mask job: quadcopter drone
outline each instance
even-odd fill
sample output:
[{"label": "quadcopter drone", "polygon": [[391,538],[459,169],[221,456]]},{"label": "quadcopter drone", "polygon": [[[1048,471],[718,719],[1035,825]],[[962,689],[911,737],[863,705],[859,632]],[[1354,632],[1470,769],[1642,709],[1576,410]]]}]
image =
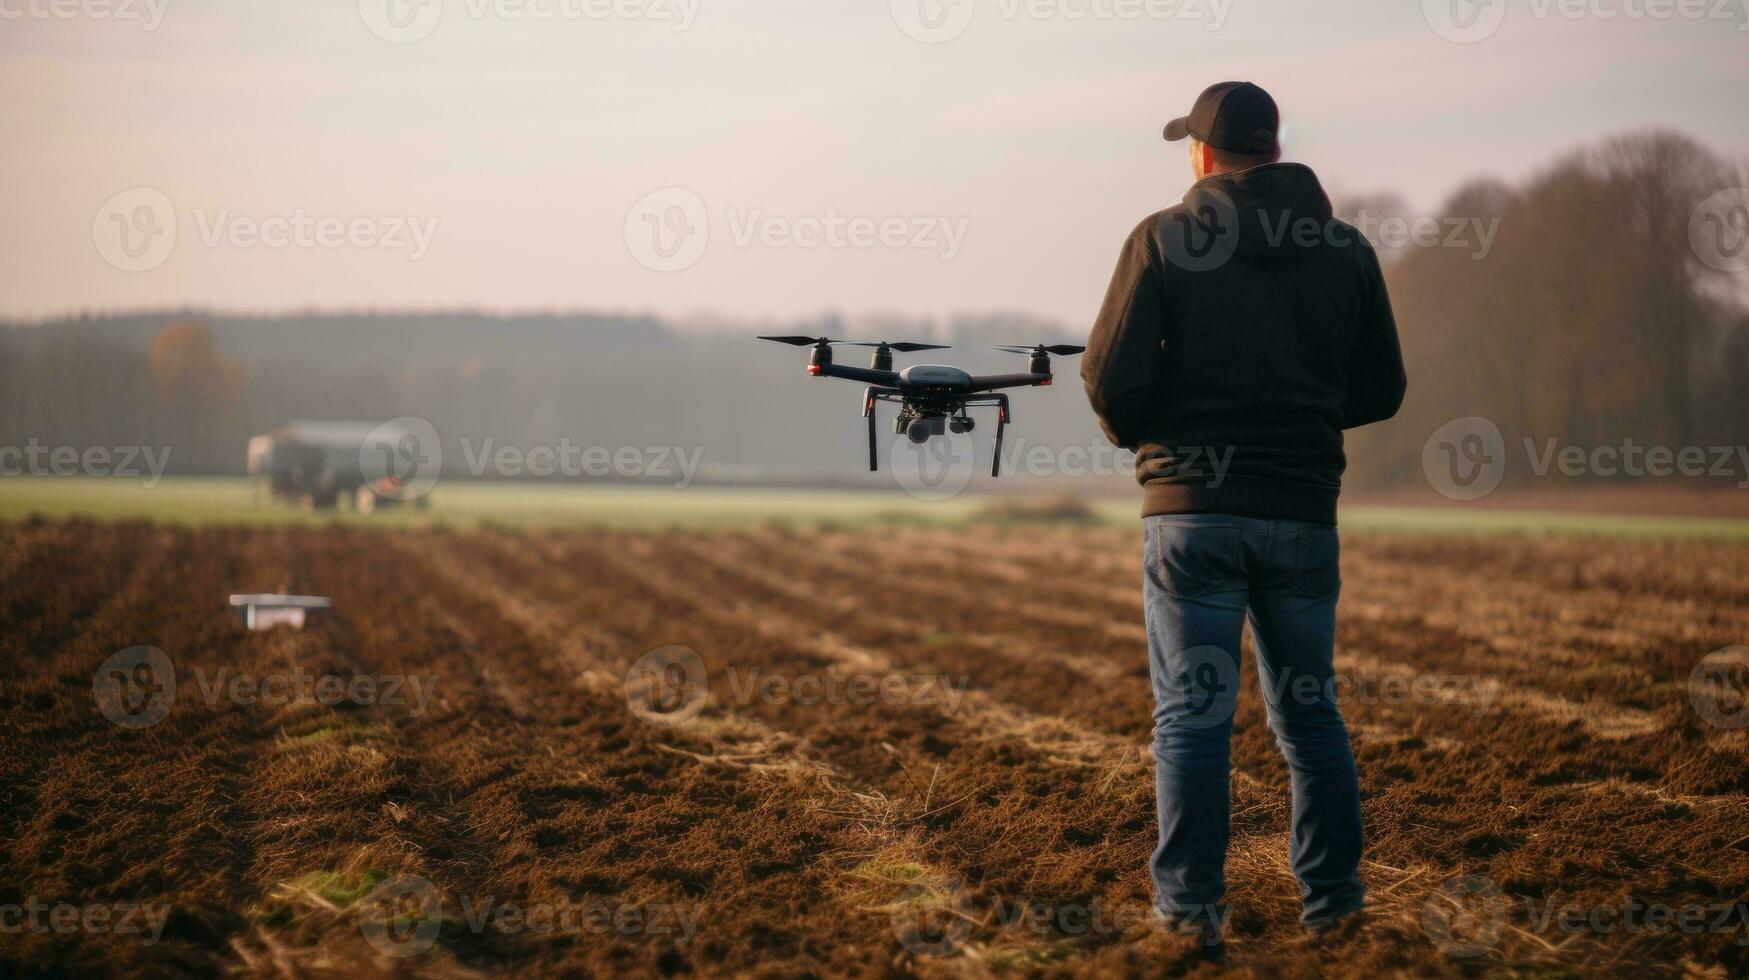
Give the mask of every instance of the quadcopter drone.
[{"label": "quadcopter drone", "polygon": [[[900,404],[894,433],[907,435],[912,442],[920,445],[935,435],[970,433],[976,425],[967,408],[974,406],[994,406],[998,408],[992,476],[999,476],[1003,429],[1010,420],[1009,398],[995,389],[1029,386],[1046,386],[1052,383],[1050,355],[1080,355],[1086,348],[1075,345],[1000,346],[993,349],[1028,355],[1027,373],[976,376],[956,367],[920,363],[894,372],[893,354],[948,348],[941,344],[834,341],[824,337],[786,336],[760,336],[765,340],[813,348],[807,372],[815,377],[839,377],[869,383],[862,402],[862,415],[868,420],[869,470],[878,470],[875,404],[885,400]],[[833,346],[874,347],[870,368],[834,364],[832,353]]]}]

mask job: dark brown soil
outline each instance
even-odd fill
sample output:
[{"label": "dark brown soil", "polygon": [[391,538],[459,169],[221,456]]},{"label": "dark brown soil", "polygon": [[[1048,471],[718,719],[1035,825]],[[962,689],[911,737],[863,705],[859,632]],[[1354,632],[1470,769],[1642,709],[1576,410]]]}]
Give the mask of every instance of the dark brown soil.
[{"label": "dark brown soil", "polygon": [[[1690,702],[1690,673],[1709,652],[1749,642],[1749,547],[1699,541],[1348,535],[1339,657],[1366,801],[1371,916],[1357,928],[1313,942],[1297,929],[1297,891],[1286,864],[1289,783],[1253,688],[1242,701],[1235,735],[1229,945],[1221,959],[1149,927],[1146,859],[1153,837],[1149,691],[1140,621],[1139,547],[1133,530],[1035,525],[942,531],[672,533],[161,528],[143,524],[25,522],[0,526],[0,975],[865,975],[1563,975],[1743,976],[1749,969],[1748,729],[1712,724]],[[177,696],[162,722],[134,730],[111,723],[93,695],[101,664],[141,644],[161,649],[176,671]],[[677,646],[696,652],[709,695],[695,716],[640,717],[628,702],[627,671],[650,651]],[[270,589],[332,595],[335,614],[302,630],[244,631],[224,607],[227,594]],[[388,700],[240,698],[213,684],[234,678],[417,679]],[[1622,925],[1627,906],[1685,911],[1700,927]],[[387,896],[411,883],[433,903],[386,922]],[[153,936],[88,923],[97,908],[159,924]],[[1452,696],[1418,696],[1393,685],[1419,678]]]}]

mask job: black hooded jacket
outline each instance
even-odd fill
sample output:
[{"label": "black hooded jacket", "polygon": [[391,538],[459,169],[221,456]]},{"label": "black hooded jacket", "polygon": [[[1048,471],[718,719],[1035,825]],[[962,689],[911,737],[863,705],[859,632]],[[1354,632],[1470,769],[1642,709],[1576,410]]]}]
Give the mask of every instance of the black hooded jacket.
[{"label": "black hooded jacket", "polygon": [[1143,515],[1212,512],[1334,523],[1344,461],[1343,430],[1390,418],[1402,403],[1406,382],[1394,320],[1376,253],[1358,230],[1334,218],[1329,201],[1312,170],[1298,164],[1274,164],[1204,179],[1193,186],[1182,203],[1145,219],[1126,240],[1080,371],[1093,407],[1112,443],[1138,452],[1137,477],[1144,487]]}]

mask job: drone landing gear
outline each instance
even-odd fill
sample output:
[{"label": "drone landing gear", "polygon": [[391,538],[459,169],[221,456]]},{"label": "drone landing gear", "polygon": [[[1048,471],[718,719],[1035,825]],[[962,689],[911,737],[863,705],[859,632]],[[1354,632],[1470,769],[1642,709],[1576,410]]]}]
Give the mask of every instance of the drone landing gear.
[{"label": "drone landing gear", "polygon": [[897,401],[901,407],[895,426],[895,433],[908,435],[913,442],[922,443],[930,437],[951,431],[955,434],[971,433],[976,426],[967,409],[973,406],[995,406],[998,410],[991,475],[1000,477],[1001,449],[1005,428],[1010,420],[1008,395],[1000,393],[974,396],[947,405],[922,408],[906,400],[903,392],[896,389],[871,387],[865,390],[862,413],[867,421],[869,459],[869,471],[878,471],[878,449],[876,405],[879,401]]}]

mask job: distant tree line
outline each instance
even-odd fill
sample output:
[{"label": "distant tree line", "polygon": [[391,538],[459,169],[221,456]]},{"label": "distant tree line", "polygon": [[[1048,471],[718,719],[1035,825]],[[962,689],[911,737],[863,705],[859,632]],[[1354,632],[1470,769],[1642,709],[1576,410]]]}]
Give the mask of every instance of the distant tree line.
[{"label": "distant tree line", "polygon": [[[1749,445],[1749,273],[1729,274],[1702,261],[1689,237],[1697,206],[1720,190],[1749,187],[1745,171],[1677,133],[1657,131],[1630,134],[1566,156],[1518,188],[1492,180],[1475,182],[1454,194],[1439,213],[1495,222],[1496,233],[1484,258],[1476,258],[1475,242],[1399,249],[1386,270],[1412,388],[1398,420],[1352,434],[1350,478],[1358,485],[1387,485],[1419,480],[1423,443],[1436,428],[1455,417],[1481,416],[1494,422],[1519,454],[1525,439],[1584,447],[1618,446],[1630,438],[1639,446]],[[1508,469],[1509,479],[1526,477],[1521,467]]]}]

